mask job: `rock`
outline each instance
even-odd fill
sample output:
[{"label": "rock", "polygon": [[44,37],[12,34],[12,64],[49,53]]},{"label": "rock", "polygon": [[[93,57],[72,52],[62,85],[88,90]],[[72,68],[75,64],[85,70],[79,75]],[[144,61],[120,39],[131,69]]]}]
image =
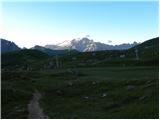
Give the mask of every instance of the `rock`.
[{"label": "rock", "polygon": [[76,60],[77,58],[76,57],[72,57],[72,60]]},{"label": "rock", "polygon": [[26,111],[24,109],[21,109],[17,110],[17,112],[21,112]]},{"label": "rock", "polygon": [[69,67],[67,70],[67,73],[72,74],[72,71]]},{"label": "rock", "polygon": [[143,87],[146,88],[147,88],[152,86],[152,83],[148,83],[148,84]]},{"label": "rock", "polygon": [[72,86],[74,84],[72,82],[68,82],[68,86]]},{"label": "rock", "polygon": [[134,90],[135,88],[136,87],[132,85],[128,85],[126,89],[130,91],[130,90]]},{"label": "rock", "polygon": [[16,106],[15,109],[16,110],[20,109],[20,107],[18,106]]},{"label": "rock", "polygon": [[84,99],[89,99],[89,97],[87,96],[85,96]]},{"label": "rock", "polygon": [[60,96],[64,94],[64,92],[60,90],[58,90],[56,91],[57,95],[59,95]]},{"label": "rock", "polygon": [[23,108],[19,109],[21,108],[15,110],[18,112],[22,112],[26,110]]},{"label": "rock", "polygon": [[93,81],[92,84],[93,85],[95,85],[97,83]]},{"label": "rock", "polygon": [[145,99],[147,96],[143,96],[139,98],[140,101]]},{"label": "rock", "polygon": [[151,80],[149,80],[145,83],[147,84],[151,83]]},{"label": "rock", "polygon": [[103,93],[101,97],[106,97],[107,95],[107,93]]}]

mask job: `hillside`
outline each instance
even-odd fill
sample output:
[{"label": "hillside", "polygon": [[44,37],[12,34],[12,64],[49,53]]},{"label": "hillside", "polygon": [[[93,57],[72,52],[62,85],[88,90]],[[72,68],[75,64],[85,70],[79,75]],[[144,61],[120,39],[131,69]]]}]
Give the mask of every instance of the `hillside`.
[{"label": "hillside", "polygon": [[30,49],[38,50],[47,54],[51,56],[58,55],[72,54],[78,53],[78,51],[74,50],[70,50],[70,51],[66,49],[64,50],[54,50],[40,46],[37,45],[33,47]]},{"label": "hillside", "polygon": [[154,38],[146,41],[141,44],[134,47],[129,50],[130,51],[134,52],[136,49],[137,51],[139,55],[139,57],[138,55],[139,59],[159,59],[159,37],[155,38]]},{"label": "hillside", "polygon": [[43,66],[39,63],[42,61],[50,57],[46,54],[40,51],[36,50],[30,50],[26,49],[24,50],[16,51],[2,54],[1,57],[2,65],[1,63],[2,67],[2,71],[4,69],[15,70],[13,69],[28,70],[32,70],[34,68],[40,67],[41,65],[41,67]]},{"label": "hillside", "polygon": [[1,53],[12,52],[13,51],[17,51],[21,49],[21,48],[16,45],[15,43],[4,39],[0,39],[1,41]]}]

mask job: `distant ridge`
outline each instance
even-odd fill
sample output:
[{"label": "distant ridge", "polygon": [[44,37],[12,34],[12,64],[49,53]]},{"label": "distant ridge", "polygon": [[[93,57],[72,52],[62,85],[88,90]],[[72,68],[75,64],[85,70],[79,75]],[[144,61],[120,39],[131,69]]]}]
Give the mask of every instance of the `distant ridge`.
[{"label": "distant ridge", "polygon": [[60,50],[54,50],[47,48],[37,45],[31,48],[32,49],[37,50],[47,54],[51,56],[54,55],[62,55],[72,53],[76,53],[79,51],[73,50],[69,51],[68,49]]},{"label": "distant ridge", "polygon": [[20,46],[19,48],[18,46],[19,45],[17,45],[13,42],[3,39],[1,39],[1,53],[11,52],[14,51],[21,50]]}]

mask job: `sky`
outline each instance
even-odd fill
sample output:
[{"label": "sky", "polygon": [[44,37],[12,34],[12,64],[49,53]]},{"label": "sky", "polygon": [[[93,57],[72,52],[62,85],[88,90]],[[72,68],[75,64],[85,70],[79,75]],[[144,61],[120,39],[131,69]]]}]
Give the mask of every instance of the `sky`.
[{"label": "sky", "polygon": [[95,41],[113,45],[117,44],[128,43],[133,43],[134,41],[141,42],[158,36],[158,1],[129,1],[90,1],[86,2],[82,1],[74,2],[76,1],[45,1],[36,1],[22,2],[18,1],[12,2],[8,1],[4,1],[0,4],[1,10],[1,14],[2,20],[0,33],[0,37],[14,42],[21,47],[25,47],[29,48],[35,45],[57,44],[62,42],[62,41],[85,37],[87,35],[89,35],[89,38]]}]

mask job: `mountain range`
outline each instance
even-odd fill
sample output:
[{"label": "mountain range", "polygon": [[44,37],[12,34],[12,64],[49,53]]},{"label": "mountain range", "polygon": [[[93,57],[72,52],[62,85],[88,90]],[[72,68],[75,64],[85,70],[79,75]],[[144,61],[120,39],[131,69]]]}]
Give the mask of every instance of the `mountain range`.
[{"label": "mountain range", "polygon": [[74,49],[80,52],[87,52],[94,51],[109,50],[121,50],[128,49],[132,47],[133,47],[139,43],[135,42],[132,44],[126,44],[114,45],[110,45],[99,42],[95,42],[86,37],[85,37],[81,39],[79,39],[67,40],[63,42],[56,45],[46,45],[45,48],[48,48],[54,50],[70,49]]},{"label": "mountain range", "polygon": [[[85,37],[81,39],[79,39],[67,40],[61,43],[54,45],[48,45],[42,46],[36,45],[29,49],[33,49],[41,51],[48,54],[49,55],[54,55],[58,54],[59,55],[68,53],[68,51],[73,52],[90,52],[94,51],[111,50],[123,50],[131,48],[139,44],[136,42],[135,42],[132,44],[126,44],[114,45],[110,45],[99,42],[95,42],[92,40],[86,37]],[[9,52],[13,51],[20,50],[22,49],[19,47],[13,42],[3,39],[1,39],[1,53]]]},{"label": "mountain range", "polygon": [[[145,65],[146,66],[153,65],[158,65],[159,63],[159,37],[158,37],[146,41],[131,48],[126,50],[106,50],[102,51],[86,52],[77,52],[77,50],[74,54],[70,54],[70,52],[63,50],[57,50],[53,51],[40,46],[36,46],[35,48],[29,49],[23,49],[18,51],[10,52],[1,55],[2,61],[2,68],[15,70],[16,69],[24,70],[29,69],[36,70],[45,69],[56,68],[56,67],[58,63],[55,61],[59,60],[59,65],[59,66],[63,66],[65,68],[76,67],[74,66],[80,67],[101,66],[135,66],[139,65],[141,66]],[[60,55],[56,56],[54,56],[58,54]]]}]

